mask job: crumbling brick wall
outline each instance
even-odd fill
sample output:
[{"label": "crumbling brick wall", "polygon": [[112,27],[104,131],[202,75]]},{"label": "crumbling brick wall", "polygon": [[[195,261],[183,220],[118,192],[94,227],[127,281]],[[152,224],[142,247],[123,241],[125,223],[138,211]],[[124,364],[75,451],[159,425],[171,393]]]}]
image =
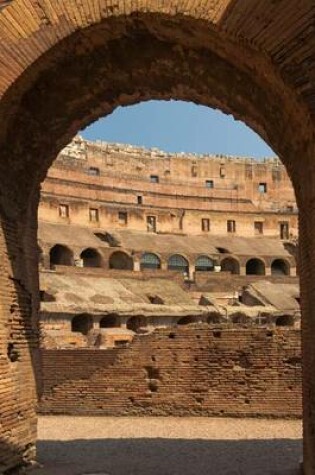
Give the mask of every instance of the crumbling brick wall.
[{"label": "crumbling brick wall", "polygon": [[222,329],[199,326],[171,330],[164,329],[145,336],[137,336],[130,347],[112,350],[42,350],[43,362],[43,384],[44,390],[40,405],[40,411],[45,414],[155,415],[211,415],[297,417],[301,416],[301,356],[299,331],[288,329]]}]

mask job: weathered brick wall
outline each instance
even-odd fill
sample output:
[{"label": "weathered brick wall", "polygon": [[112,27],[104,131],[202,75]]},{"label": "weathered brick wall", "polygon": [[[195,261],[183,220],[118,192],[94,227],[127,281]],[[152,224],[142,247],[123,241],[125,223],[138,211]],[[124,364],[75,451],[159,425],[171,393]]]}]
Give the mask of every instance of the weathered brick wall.
[{"label": "weathered brick wall", "polygon": [[150,335],[137,337],[129,348],[102,351],[96,350],[42,350],[43,362],[43,382],[44,390],[40,405],[40,412],[47,414],[60,414],[145,415],[216,415],[294,417],[301,416],[301,364],[300,333],[294,330],[246,329],[213,329],[200,326],[157,331]]}]

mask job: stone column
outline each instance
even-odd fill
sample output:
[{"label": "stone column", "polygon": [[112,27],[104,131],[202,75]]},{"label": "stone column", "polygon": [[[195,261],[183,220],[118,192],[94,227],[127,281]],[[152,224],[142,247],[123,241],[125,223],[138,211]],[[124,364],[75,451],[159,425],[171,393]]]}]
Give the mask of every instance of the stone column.
[{"label": "stone column", "polygon": [[[23,465],[35,459],[36,422],[35,406],[37,399],[35,378],[40,372],[40,364],[38,346],[38,321],[39,299],[38,269],[37,225],[38,192],[30,205],[21,211],[15,208],[15,203],[1,203],[0,224],[0,252],[1,256],[0,279],[0,388],[0,473],[13,466]],[[38,391],[42,392],[39,384]]]},{"label": "stone column", "polygon": [[304,422],[303,426],[304,438],[304,459],[303,463],[305,475],[314,475],[315,471],[315,238],[315,164],[303,173],[303,169],[299,171],[299,176],[296,188],[299,211],[299,268],[300,274],[302,319],[301,323],[302,341],[303,392],[303,418]]},{"label": "stone column", "polygon": [[140,261],[135,259],[134,260],[134,266],[133,270],[136,272],[140,272],[141,268],[140,270]]}]

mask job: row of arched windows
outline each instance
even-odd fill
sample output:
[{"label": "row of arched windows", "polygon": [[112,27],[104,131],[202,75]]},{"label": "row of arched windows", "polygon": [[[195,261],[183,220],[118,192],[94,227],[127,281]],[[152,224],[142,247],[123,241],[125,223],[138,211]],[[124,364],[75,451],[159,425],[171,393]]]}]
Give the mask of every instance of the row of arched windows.
[{"label": "row of arched windows", "polygon": [[[61,265],[69,266],[74,265],[74,260],[72,251],[68,247],[58,244],[50,250],[50,266]],[[134,270],[134,263],[132,257],[122,251],[116,251],[109,257],[109,268],[120,270]],[[80,255],[80,259],[83,267],[102,267],[102,258],[99,252],[91,248],[86,248]],[[168,258],[167,265],[168,270],[180,272],[189,275],[189,263],[187,259],[180,254],[173,254]],[[161,269],[161,259],[154,253],[147,252],[142,254],[140,262],[140,270],[157,270]],[[265,275],[266,271],[264,261],[258,258],[251,258],[246,263],[246,275]],[[209,272],[214,270],[215,264],[214,260],[205,255],[200,255],[195,262],[195,270],[198,272]],[[290,266],[284,259],[275,259],[271,265],[271,271],[272,275],[290,275]],[[240,274],[240,264],[236,258],[228,257],[221,261],[221,271],[226,272],[230,272],[233,274]]]},{"label": "row of arched windows", "polygon": [[[240,325],[264,325],[272,323],[278,326],[294,326],[295,318],[291,315],[283,315],[276,317],[269,317],[265,316],[254,319],[242,313],[236,313],[229,318],[229,323]],[[93,316],[86,314],[80,314],[72,318],[71,327],[72,332],[78,332],[87,335],[93,329]],[[116,315],[106,315],[99,321],[99,327],[102,329],[120,327],[119,317]],[[133,316],[128,319],[126,323],[127,329],[137,332],[141,327],[145,327],[147,323],[144,317]],[[200,317],[190,316],[183,316],[176,321],[177,325],[187,325],[197,323]],[[211,313],[204,323],[213,324],[218,324],[226,322],[224,318],[218,313]]]}]

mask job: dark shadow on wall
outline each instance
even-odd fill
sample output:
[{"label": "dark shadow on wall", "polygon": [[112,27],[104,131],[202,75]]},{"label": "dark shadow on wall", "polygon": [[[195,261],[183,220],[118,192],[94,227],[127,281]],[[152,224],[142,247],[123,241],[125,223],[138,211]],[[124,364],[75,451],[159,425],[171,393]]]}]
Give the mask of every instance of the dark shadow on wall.
[{"label": "dark shadow on wall", "polygon": [[77,475],[81,474],[116,475],[250,475],[299,475],[299,461],[302,455],[302,441],[289,439],[253,440],[208,440],[164,439],[160,438],[148,439],[140,438],[138,439],[108,439],[61,441],[38,441],[39,462],[45,464],[43,468],[34,470],[33,475]]}]

